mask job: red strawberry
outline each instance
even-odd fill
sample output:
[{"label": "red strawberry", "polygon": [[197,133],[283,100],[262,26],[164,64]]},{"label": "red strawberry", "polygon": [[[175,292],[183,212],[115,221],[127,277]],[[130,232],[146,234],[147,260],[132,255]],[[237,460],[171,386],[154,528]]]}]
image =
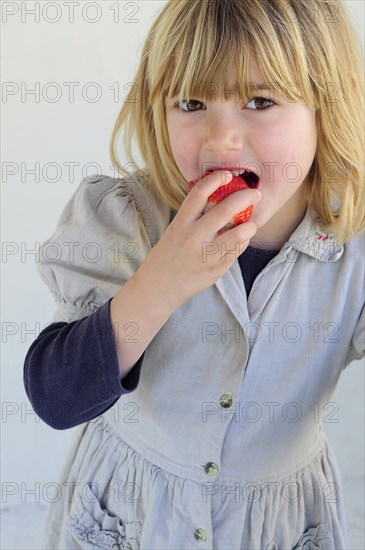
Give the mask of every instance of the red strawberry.
[{"label": "red strawberry", "polygon": [[[233,175],[232,180],[226,184],[219,187],[209,196],[203,212],[204,213],[214,206],[219,203],[227,196],[236,191],[250,188],[242,177]],[[223,233],[224,231],[232,228],[239,224],[249,221],[253,211],[253,205],[249,205],[246,209],[233,216],[232,220],[225,225],[218,233]],[[201,179],[209,173],[209,171],[200,178],[188,182],[190,191],[195,185]]]}]

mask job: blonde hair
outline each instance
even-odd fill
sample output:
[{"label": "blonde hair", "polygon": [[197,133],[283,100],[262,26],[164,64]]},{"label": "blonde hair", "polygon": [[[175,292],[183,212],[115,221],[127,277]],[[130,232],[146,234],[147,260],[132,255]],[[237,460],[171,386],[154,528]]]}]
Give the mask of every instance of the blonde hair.
[{"label": "blonde hair", "polygon": [[[188,191],[187,183],[175,163],[169,142],[165,111],[165,98],[215,100],[219,97],[222,82],[228,82],[230,73],[236,74],[236,89],[241,100],[250,100],[250,59],[254,60],[266,83],[274,92],[279,87],[290,101],[300,100],[316,111],[318,142],[316,154],[307,181],[307,205],[318,217],[323,230],[332,231],[340,243],[346,242],[351,236],[364,229],[364,79],[362,54],[353,24],[341,0],[169,0],[153,24],[145,42],[135,80],[116,121],[112,134],[110,152],[113,165],[122,175],[131,173],[119,163],[117,156],[117,140],[123,126],[127,157],[136,166],[132,150],[132,143],[135,133],[138,147],[157,192],[171,208],[178,210]],[[225,99],[232,94],[232,90],[224,90]]]}]

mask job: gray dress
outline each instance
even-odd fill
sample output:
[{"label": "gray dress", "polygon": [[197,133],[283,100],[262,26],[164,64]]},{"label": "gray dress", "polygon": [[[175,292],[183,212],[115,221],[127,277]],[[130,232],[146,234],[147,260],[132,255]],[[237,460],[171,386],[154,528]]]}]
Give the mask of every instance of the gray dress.
[{"label": "gray dress", "polygon": [[[343,369],[353,360],[364,356],[364,281],[363,234],[339,247],[332,234],[322,234],[308,213],[282,249],[258,275],[247,300],[238,260],[215,284],[177,308],[147,348],[137,389],[122,396],[110,410],[93,420],[74,428],[74,438],[58,482],[64,489],[61,499],[49,504],[43,535],[43,549],[126,549],[163,550],[206,549],[228,550],[347,549],[343,497],[337,465],[323,429],[323,420],[337,414],[330,400]],[[40,247],[39,273],[54,295],[57,305],[53,321],[71,321],[83,318],[104,304],[133,274],[173,218],[173,212],[156,196],[146,170],[122,179],[99,176],[82,181],[64,209],[54,234]],[[63,255],[55,261],[47,261],[46,248],[52,243]]]}]

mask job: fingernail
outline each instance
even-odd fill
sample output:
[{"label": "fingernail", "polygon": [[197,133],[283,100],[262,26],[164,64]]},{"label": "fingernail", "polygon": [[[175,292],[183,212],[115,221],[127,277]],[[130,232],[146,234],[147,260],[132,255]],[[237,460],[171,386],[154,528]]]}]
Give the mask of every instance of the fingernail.
[{"label": "fingernail", "polygon": [[255,189],[256,192],[259,198],[263,197],[262,196],[262,193],[257,189]]}]

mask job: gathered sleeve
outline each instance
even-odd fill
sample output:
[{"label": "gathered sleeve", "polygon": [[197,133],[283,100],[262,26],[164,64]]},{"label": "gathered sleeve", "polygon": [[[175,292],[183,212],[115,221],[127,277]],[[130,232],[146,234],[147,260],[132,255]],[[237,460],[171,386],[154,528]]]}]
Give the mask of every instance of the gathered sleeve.
[{"label": "gathered sleeve", "polygon": [[123,285],[135,272],[151,248],[147,231],[134,199],[132,184],[137,185],[137,181],[119,180],[101,176],[82,180],[75,192],[64,208],[53,235],[39,247],[37,262],[37,271],[52,293],[56,304],[53,321],[69,322],[80,319],[93,312],[116,294]]}]

